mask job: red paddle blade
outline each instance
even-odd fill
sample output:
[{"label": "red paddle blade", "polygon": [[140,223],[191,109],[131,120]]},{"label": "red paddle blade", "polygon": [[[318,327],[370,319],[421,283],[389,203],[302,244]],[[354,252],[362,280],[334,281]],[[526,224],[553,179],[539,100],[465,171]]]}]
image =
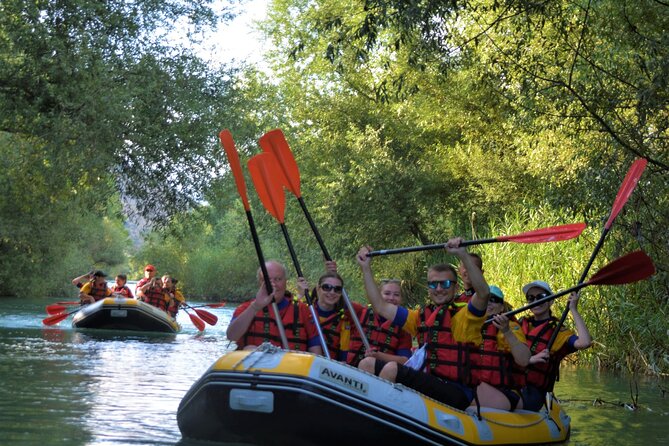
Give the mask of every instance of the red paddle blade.
[{"label": "red paddle blade", "polygon": [[647,160],[642,158],[636,160],[629,169],[618,192],[613,205],[611,213],[605,225],[605,229],[610,229],[615,219],[626,203],[634,190],[647,164]]},{"label": "red paddle blade", "polygon": [[602,285],[613,285],[633,283],[647,278],[653,275],[656,271],[651,259],[642,251],[639,250],[628,254],[617,259],[602,268],[587,281],[587,284]]},{"label": "red paddle blade", "polygon": [[218,317],[215,315],[205,310],[195,309],[194,310],[199,317],[205,322],[210,325],[215,325],[218,321]]},{"label": "red paddle blade", "polygon": [[190,314],[192,313],[187,313],[191,321],[196,327],[199,331],[204,331],[205,327],[205,323],[199,318],[197,316]]},{"label": "red paddle blade", "polygon": [[257,155],[251,158],[248,163],[248,168],[257,193],[262,203],[269,213],[277,219],[282,224],[284,223],[285,207],[285,196],[282,185],[279,182],[282,175],[275,156],[272,153],[266,152]]},{"label": "red paddle blade", "polygon": [[42,320],[43,324],[49,326],[57,324],[67,318],[70,314],[71,313],[61,313],[46,318]]},{"label": "red paddle blade", "polygon": [[570,224],[538,229],[520,234],[516,235],[498,237],[495,239],[499,242],[508,241],[522,243],[538,243],[568,240],[577,237],[582,233],[586,226],[586,223],[577,223],[573,224]]},{"label": "red paddle blade", "polygon": [[52,315],[62,313],[60,312],[66,311],[67,307],[63,305],[62,305],[57,304],[47,305],[46,310],[47,314]]},{"label": "red paddle blade", "polygon": [[260,138],[259,143],[263,151],[273,153],[277,160],[283,175],[284,184],[296,197],[301,198],[300,185],[300,174],[298,166],[288,143],[281,129],[275,129],[268,132]]},{"label": "red paddle blade", "polygon": [[240,196],[246,211],[250,211],[250,206],[248,200],[246,186],[237,150],[230,131],[226,129],[220,132],[219,135],[220,140],[229,162],[236,184]]}]

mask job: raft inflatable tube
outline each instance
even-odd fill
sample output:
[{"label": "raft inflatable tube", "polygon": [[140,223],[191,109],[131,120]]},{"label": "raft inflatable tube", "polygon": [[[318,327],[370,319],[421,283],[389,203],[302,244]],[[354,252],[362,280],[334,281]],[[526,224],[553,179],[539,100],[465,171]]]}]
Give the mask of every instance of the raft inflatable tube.
[{"label": "raft inflatable tube", "polygon": [[109,297],[85,306],[74,315],[72,324],[74,328],[97,329],[102,329],[172,333],[176,333],[181,330],[181,326],[170,316],[166,312],[144,302],[133,299],[118,297]]},{"label": "raft inflatable tube", "polygon": [[178,425],[183,437],[196,440],[263,445],[355,446],[360,444],[397,445],[525,445],[560,443],[567,440],[570,433],[570,419],[562,410],[556,400],[551,400],[540,412],[520,411],[513,412],[481,408],[480,419],[475,408],[462,411],[438,402],[400,384],[394,384],[363,371],[323,357],[301,352],[286,351],[265,344],[254,351],[236,351],[225,354],[192,386],[180,403],[177,414]]}]

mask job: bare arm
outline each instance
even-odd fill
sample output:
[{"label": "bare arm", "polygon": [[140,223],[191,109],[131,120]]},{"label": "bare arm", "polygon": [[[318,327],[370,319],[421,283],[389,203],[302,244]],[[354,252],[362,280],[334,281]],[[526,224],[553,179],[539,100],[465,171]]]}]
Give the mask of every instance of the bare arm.
[{"label": "bare arm", "polygon": [[463,238],[457,238],[451,239],[446,243],[446,251],[457,256],[464,266],[474,289],[475,293],[470,302],[477,309],[484,312],[487,308],[489,293],[489,287],[483,276],[482,272],[474,262],[465,247],[460,247]]},{"label": "bare arm", "polygon": [[573,321],[574,321],[575,326],[578,337],[574,344],[574,348],[581,350],[590,347],[592,343],[592,337],[582,317],[578,311],[577,307],[580,296],[578,293],[572,293],[569,297],[568,303]]},{"label": "bare arm", "polygon": [[527,366],[530,361],[531,353],[529,347],[524,343],[519,340],[510,328],[508,318],[502,314],[498,314],[493,317],[493,325],[499,329],[503,334],[506,341],[509,346],[515,362],[519,365],[523,367]]},{"label": "bare arm", "polygon": [[397,312],[397,306],[384,301],[374,279],[371,267],[371,257],[367,257],[367,253],[372,251],[371,247],[365,246],[360,249],[357,255],[356,259],[362,271],[364,284],[367,297],[375,312],[385,318],[385,319],[393,321]]}]

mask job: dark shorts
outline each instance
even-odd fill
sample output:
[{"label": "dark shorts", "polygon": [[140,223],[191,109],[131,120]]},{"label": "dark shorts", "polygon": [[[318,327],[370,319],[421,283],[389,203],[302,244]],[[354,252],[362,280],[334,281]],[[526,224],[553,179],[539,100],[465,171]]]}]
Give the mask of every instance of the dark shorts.
[{"label": "dark shorts", "polygon": [[506,396],[510,403],[510,411],[514,411],[516,409],[521,397],[520,391],[507,388],[501,387],[496,388]]},{"label": "dark shorts", "polygon": [[521,390],[521,394],[523,399],[523,409],[533,411],[538,411],[542,408],[545,403],[546,397],[546,391],[541,390],[536,387],[531,385],[527,385]]},{"label": "dark shorts", "polygon": [[466,409],[470,404],[474,398],[474,389],[459,383],[450,381],[398,364],[398,370],[396,382],[411,388],[431,398],[461,410]]}]

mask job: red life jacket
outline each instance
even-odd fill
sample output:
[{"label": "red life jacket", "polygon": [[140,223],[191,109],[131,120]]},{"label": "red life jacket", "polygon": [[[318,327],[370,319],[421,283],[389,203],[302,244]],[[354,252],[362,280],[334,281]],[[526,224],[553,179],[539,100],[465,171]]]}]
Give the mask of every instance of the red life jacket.
[{"label": "red life jacket", "polygon": [[[288,300],[288,305],[279,311],[284,327],[290,350],[307,351],[308,332],[305,325],[311,323],[309,311],[305,304],[293,299],[292,295],[287,291],[284,298]],[[265,342],[269,342],[274,345],[282,347],[281,338],[274,318],[273,311],[270,315],[269,305],[256,313],[246,333],[236,342],[239,350],[248,345],[259,345]],[[249,301],[244,308],[252,302]]]},{"label": "red life jacket", "polygon": [[109,295],[107,293],[108,288],[106,283],[101,287],[96,287],[94,281],[91,281],[91,288],[88,294],[92,296],[96,302],[105,298]]},{"label": "red life jacket", "polygon": [[152,287],[144,292],[144,296],[143,300],[147,303],[164,311],[168,310],[167,309],[167,302],[165,298],[164,292],[162,287]]},{"label": "red life jacket", "polygon": [[[364,332],[372,349],[384,353],[395,355],[398,349],[403,331],[401,327],[392,324],[392,321],[386,319],[382,324],[379,316],[375,315],[371,306],[364,309],[359,319]],[[358,331],[353,329],[351,336],[347,358],[347,363],[357,367],[358,363],[365,357],[364,345]]]},{"label": "red life jacket", "polygon": [[350,319],[343,309],[330,315],[323,320],[319,318],[322,333],[325,338],[325,342],[332,359],[337,359],[340,357],[341,349],[341,325],[346,323],[346,319]]},{"label": "red life jacket", "polygon": [[[531,364],[527,366],[526,379],[527,383],[536,387],[544,391],[552,391],[559,372],[559,364],[563,356],[551,354],[548,363],[543,363]],[[520,324],[526,337],[528,346],[532,355],[545,350],[553,332],[558,323],[557,317],[551,316],[552,317],[541,325],[535,326],[529,322],[531,318],[521,318]]]},{"label": "red life jacket", "polygon": [[473,344],[469,344],[457,342],[453,339],[451,330],[452,318],[458,311],[458,307],[448,306],[449,307],[429,305],[420,309],[420,325],[418,329],[418,339],[422,340],[421,344],[427,343],[427,355],[426,362],[430,373],[442,378],[468,385],[472,383],[470,369],[470,349]]},{"label": "red life jacket", "polygon": [[123,295],[124,297],[129,298],[133,298],[132,292],[131,292],[129,288],[125,285],[119,288],[115,285],[114,284],[111,288],[111,292],[114,293],[119,293]]},{"label": "red life jacket", "polygon": [[486,324],[482,329],[483,342],[480,347],[472,349],[472,377],[474,384],[484,382],[496,387],[521,388],[525,383],[524,369],[516,365],[511,352],[499,351],[497,339],[498,329],[492,324]]}]

